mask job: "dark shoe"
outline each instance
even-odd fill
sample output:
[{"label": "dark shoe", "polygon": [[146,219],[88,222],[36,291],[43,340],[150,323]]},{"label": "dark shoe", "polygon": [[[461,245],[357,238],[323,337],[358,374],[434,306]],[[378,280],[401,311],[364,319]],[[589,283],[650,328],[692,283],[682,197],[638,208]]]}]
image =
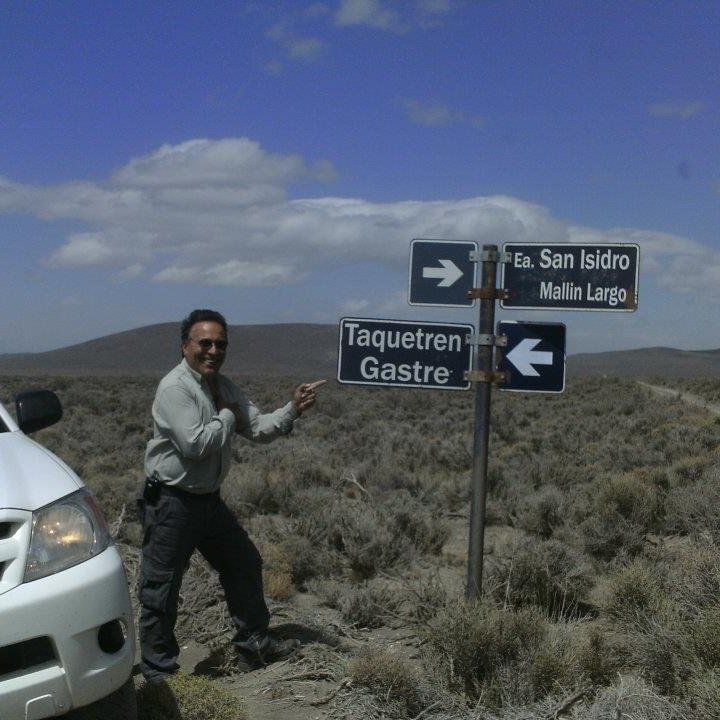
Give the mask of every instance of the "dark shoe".
[{"label": "dark shoe", "polygon": [[266,634],[259,635],[257,634],[235,645],[237,656],[236,666],[240,671],[247,672],[261,668],[292,656],[298,649],[300,645],[299,641],[295,639],[288,639],[280,640]]}]

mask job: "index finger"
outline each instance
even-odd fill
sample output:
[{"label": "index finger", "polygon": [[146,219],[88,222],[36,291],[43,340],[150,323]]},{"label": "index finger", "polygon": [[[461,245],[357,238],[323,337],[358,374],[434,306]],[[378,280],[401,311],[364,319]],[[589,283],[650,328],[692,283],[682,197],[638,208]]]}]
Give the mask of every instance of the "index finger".
[{"label": "index finger", "polygon": [[311,391],[327,383],[327,380],[323,379],[307,385],[307,390]]}]

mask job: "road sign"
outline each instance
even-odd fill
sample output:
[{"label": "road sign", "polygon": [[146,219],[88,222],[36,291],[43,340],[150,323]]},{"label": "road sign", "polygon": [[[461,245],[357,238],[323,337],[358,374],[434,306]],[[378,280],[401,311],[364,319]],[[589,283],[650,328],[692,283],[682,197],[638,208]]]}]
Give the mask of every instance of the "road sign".
[{"label": "road sign", "polygon": [[340,321],[338,364],[338,381],[342,383],[454,390],[470,388],[470,383],[463,374],[472,367],[472,346],[467,343],[467,336],[474,332],[473,325],[455,324],[435,324],[427,322],[410,322],[391,320],[344,318]]},{"label": "road sign", "polygon": [[504,245],[503,250],[511,254],[511,261],[503,264],[502,287],[509,292],[509,298],[501,301],[501,308],[545,309],[629,312],[636,310],[638,299],[639,246],[635,244],[609,244],[589,245],[567,244],[523,244],[509,243]]},{"label": "road sign", "polygon": [[476,301],[467,297],[467,292],[475,286],[477,264],[470,260],[470,252],[477,252],[477,243],[473,242],[442,240],[414,239],[411,243],[408,303],[412,305],[428,305],[452,307],[472,307]]},{"label": "road sign", "polygon": [[507,336],[507,344],[502,361],[498,364],[498,370],[510,372],[510,380],[499,386],[502,390],[512,390],[534,392],[563,392],[565,383],[565,345],[566,329],[563,323],[542,323],[503,321],[498,323],[497,334]]}]

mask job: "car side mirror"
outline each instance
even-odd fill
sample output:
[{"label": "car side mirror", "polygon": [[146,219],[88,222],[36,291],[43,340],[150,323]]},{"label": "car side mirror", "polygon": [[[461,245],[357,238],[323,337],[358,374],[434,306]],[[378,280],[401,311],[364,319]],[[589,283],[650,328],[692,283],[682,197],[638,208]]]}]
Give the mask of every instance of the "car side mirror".
[{"label": "car side mirror", "polygon": [[59,399],[54,392],[47,390],[32,390],[23,392],[17,395],[15,400],[17,424],[24,433],[31,433],[54,424],[59,421],[62,416],[62,407]]}]

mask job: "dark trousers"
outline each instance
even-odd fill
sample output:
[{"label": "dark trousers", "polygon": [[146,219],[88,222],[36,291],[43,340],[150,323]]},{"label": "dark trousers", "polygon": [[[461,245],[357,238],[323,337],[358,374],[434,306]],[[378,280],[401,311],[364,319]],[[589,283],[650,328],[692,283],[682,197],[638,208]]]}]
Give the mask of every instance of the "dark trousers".
[{"label": "dark trousers", "polygon": [[150,680],[176,671],[179,649],[174,632],[177,616],[177,605],[183,575],[193,552],[196,548],[217,572],[224,591],[229,612],[236,629],[234,642],[240,646],[251,634],[266,632],[269,622],[269,612],[264,598],[262,580],[262,560],[256,547],[217,493],[209,495],[195,495],[163,487],[152,501],[141,502],[144,534],[138,594],[141,607],[139,627],[143,675]]}]

